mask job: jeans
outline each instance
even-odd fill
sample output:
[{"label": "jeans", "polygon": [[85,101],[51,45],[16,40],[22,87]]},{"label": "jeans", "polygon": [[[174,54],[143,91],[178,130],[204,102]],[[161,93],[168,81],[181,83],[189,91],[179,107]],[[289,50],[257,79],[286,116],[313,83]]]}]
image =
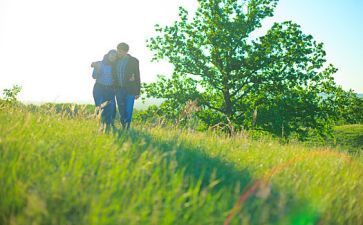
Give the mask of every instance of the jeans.
[{"label": "jeans", "polygon": [[127,94],[126,90],[122,88],[116,88],[115,91],[116,99],[119,111],[121,123],[123,128],[129,129],[131,124],[133,109],[135,97],[135,95],[131,95]]},{"label": "jeans", "polygon": [[101,114],[101,121],[107,125],[113,125],[116,113],[116,109],[115,94],[114,90],[112,86],[107,86],[97,83],[95,83],[93,90],[93,95],[96,107],[97,106],[101,106],[102,113]]}]

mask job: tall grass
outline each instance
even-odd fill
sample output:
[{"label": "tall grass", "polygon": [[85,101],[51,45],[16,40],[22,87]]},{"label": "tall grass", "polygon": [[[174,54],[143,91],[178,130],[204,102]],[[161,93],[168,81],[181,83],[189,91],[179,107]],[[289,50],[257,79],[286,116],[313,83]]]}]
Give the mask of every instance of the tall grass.
[{"label": "tall grass", "polygon": [[363,198],[363,163],[361,158],[353,158],[340,154],[335,154],[328,149],[310,149],[297,145],[282,145],[272,140],[254,141],[243,135],[230,138],[210,133],[201,133],[159,128],[149,128],[139,125],[129,132],[117,131],[108,135],[98,132],[98,124],[96,120],[80,116],[72,118],[43,112],[31,112],[27,109],[4,106],[0,113],[0,224],[223,224],[240,196],[245,193],[249,186],[270,174],[268,182],[249,195],[233,216],[229,224],[362,224]]}]

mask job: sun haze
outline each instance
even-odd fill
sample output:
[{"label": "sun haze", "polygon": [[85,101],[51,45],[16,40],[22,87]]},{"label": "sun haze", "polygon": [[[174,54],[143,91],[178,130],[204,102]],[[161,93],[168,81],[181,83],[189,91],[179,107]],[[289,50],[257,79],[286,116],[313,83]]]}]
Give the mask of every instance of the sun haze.
[{"label": "sun haze", "polygon": [[[19,99],[26,102],[67,102],[92,103],[92,89],[94,81],[91,77],[90,62],[101,59],[107,51],[115,47],[120,42],[127,42],[130,46],[130,53],[140,59],[141,82],[155,82],[157,74],[170,74],[173,67],[166,63],[159,63],[151,62],[152,53],[146,48],[146,39],[154,35],[154,24],[168,25],[177,19],[178,6],[182,5],[192,11],[197,7],[196,1],[146,0],[120,1],[121,0],[89,1],[83,1],[65,0],[61,1],[39,0],[1,0],[0,5],[0,89],[8,88],[15,84],[20,84],[23,88]],[[303,32],[312,34],[317,41],[324,42],[328,61],[338,67],[339,71],[335,76],[337,83],[347,90],[352,89],[357,92],[363,93],[363,74],[360,64],[363,60],[363,37],[362,20],[363,2],[351,0],[345,1],[315,1],[281,0],[276,9],[274,17],[265,21],[265,27],[270,26],[273,21],[291,20],[301,25]]]}]

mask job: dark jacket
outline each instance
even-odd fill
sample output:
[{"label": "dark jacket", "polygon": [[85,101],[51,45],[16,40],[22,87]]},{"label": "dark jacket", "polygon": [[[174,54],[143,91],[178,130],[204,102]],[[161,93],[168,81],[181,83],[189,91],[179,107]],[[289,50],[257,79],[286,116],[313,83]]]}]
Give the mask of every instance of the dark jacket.
[{"label": "dark jacket", "polygon": [[[140,78],[139,63],[138,59],[130,55],[127,55],[128,59],[128,60],[123,72],[124,72],[123,76],[118,76],[118,75],[115,77],[123,77],[123,81],[116,80],[116,84],[115,86],[119,88],[124,88],[129,95],[140,95]],[[121,73],[121,71],[116,71],[117,74]]]}]

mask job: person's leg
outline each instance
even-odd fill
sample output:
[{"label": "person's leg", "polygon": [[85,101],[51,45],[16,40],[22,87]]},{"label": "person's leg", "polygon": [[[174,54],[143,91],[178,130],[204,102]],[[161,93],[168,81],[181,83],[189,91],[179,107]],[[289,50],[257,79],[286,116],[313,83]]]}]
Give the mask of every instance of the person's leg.
[{"label": "person's leg", "polygon": [[114,91],[112,87],[105,87],[104,94],[103,92],[105,101],[106,104],[103,109],[103,115],[104,121],[109,129],[113,124],[115,107],[115,96]]},{"label": "person's leg", "polygon": [[93,90],[93,96],[95,103],[95,104],[97,107],[101,105],[104,100],[103,97],[103,92],[102,88],[99,84],[95,83]]},{"label": "person's leg", "polygon": [[121,89],[122,88],[118,88],[115,90],[116,100],[119,112],[121,124],[124,129],[126,125],[125,123],[126,113],[126,107],[125,109],[126,103],[126,94],[125,90]]},{"label": "person's leg", "polygon": [[103,90],[102,86],[97,83],[95,83],[93,90],[93,95],[95,103],[96,109],[95,113],[96,113],[98,117],[101,113],[100,129],[102,130],[103,125],[102,116],[102,112],[101,105],[104,100],[103,91]]},{"label": "person's leg", "polygon": [[134,95],[127,95],[126,98],[125,108],[126,118],[125,117],[127,129],[129,129],[131,123],[133,110],[135,97]]},{"label": "person's leg", "polygon": [[112,113],[111,117],[113,126],[114,126],[114,122],[116,117],[116,99],[115,92],[113,89],[113,104]]},{"label": "person's leg", "polygon": [[104,110],[102,107],[102,103],[106,102],[105,101],[105,95],[104,93],[105,91],[103,86],[97,83],[95,83],[93,90],[93,95],[96,107],[96,113],[101,116],[100,121],[100,126],[99,130],[101,131],[105,131],[104,130],[106,123],[105,124]]},{"label": "person's leg", "polygon": [[116,110],[116,106],[115,93],[113,97],[113,102],[111,112],[111,126],[114,130],[115,126]]}]

